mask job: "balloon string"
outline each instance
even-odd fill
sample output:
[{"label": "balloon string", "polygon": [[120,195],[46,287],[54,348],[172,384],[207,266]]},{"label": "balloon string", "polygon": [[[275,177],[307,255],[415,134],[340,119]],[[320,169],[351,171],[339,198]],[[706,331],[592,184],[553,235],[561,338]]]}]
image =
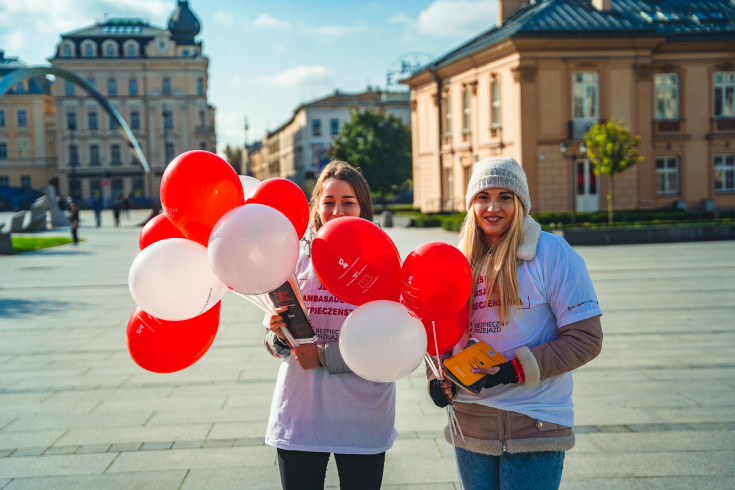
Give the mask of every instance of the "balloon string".
[{"label": "balloon string", "polygon": [[263,302],[262,299],[255,296],[247,295],[238,292],[232,289],[228,289],[233,293],[245,299],[251,303],[265,312],[272,315],[276,313],[273,307]]},{"label": "balloon string", "polygon": [[434,365],[434,361],[432,357],[427,353],[428,354],[425,354],[424,358],[427,364],[430,368],[435,378],[440,379],[440,374],[437,370],[437,369]]},{"label": "balloon string", "polygon": [[[463,490],[463,485],[458,462],[456,455],[456,447],[454,437],[453,427],[453,423],[457,423],[457,429],[459,426],[453,409],[450,404],[447,407],[447,411],[450,427],[450,435],[452,447],[455,449],[455,461],[458,477],[460,490]],[[465,437],[462,435],[463,441]]]}]

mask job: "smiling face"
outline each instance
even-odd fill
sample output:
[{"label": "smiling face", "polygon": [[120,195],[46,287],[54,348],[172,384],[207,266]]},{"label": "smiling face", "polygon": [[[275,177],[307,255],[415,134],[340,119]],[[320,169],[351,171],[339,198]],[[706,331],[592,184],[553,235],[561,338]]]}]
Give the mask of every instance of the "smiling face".
[{"label": "smiling face", "polygon": [[331,220],[345,216],[359,217],[361,209],[354,190],[352,186],[347,181],[334,178],[328,178],[324,183],[318,209],[320,220],[325,224]]},{"label": "smiling face", "polygon": [[507,189],[501,188],[488,188],[478,193],[475,197],[473,203],[473,211],[477,222],[479,226],[485,234],[491,244],[504,235],[509,229],[512,223],[515,212],[515,207],[514,194]]}]

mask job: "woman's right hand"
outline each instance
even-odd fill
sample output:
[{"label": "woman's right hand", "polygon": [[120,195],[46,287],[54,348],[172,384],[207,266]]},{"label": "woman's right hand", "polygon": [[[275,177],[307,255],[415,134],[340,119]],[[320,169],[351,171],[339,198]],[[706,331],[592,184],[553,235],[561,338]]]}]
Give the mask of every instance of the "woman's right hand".
[{"label": "woman's right hand", "polygon": [[282,327],[286,327],[286,322],[285,324],[283,317],[279,314],[287,310],[288,306],[283,306],[276,309],[276,314],[271,315],[269,322],[269,329],[282,341],[286,344],[286,337],[283,333],[281,329]]},{"label": "woman's right hand", "polygon": [[445,377],[443,380],[435,379],[430,380],[429,385],[429,393],[435,405],[442,408],[452,403],[454,396],[456,393],[456,389],[453,383]]}]

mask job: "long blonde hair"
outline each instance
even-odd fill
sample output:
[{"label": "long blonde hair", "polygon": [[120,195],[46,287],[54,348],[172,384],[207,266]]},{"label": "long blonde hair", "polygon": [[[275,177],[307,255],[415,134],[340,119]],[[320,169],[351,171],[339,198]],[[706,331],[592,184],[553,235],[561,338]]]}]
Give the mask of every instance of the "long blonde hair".
[{"label": "long blonde hair", "polygon": [[514,205],[514,214],[508,231],[496,241],[495,246],[491,247],[488,239],[476,220],[473,207],[468,211],[459,233],[460,237],[458,247],[466,257],[471,266],[473,281],[473,286],[468,307],[471,316],[478,284],[480,277],[484,276],[487,300],[494,299],[499,304],[502,322],[507,325],[509,306],[519,307],[519,300],[517,270],[517,253],[523,237],[523,222],[524,214],[522,205],[517,196],[513,193]]},{"label": "long blonde hair", "polygon": [[315,184],[310,202],[310,225],[314,234],[323,226],[318,210],[324,184],[326,180],[333,178],[344,181],[350,184],[354,191],[356,199],[360,207],[360,217],[369,221],[373,221],[373,209],[369,186],[359,169],[354,167],[348,163],[340,160],[334,160],[325,166]]}]

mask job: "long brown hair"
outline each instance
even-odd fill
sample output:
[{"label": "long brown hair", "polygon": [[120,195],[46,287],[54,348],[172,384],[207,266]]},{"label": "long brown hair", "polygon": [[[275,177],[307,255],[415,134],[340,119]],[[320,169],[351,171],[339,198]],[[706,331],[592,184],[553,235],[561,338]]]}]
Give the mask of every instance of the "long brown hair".
[{"label": "long brown hair", "polygon": [[369,221],[373,221],[373,209],[369,186],[360,170],[346,162],[338,160],[334,160],[325,166],[320,175],[314,187],[310,203],[310,226],[315,234],[323,225],[318,210],[321,197],[325,181],[331,178],[342,180],[350,184],[355,193],[355,196],[360,207],[360,217]]},{"label": "long brown hair", "polygon": [[491,246],[487,237],[476,221],[473,206],[469,210],[460,230],[460,238],[458,246],[470,263],[473,279],[473,286],[468,308],[471,314],[477,289],[477,285],[480,277],[484,275],[486,284],[486,298],[493,298],[498,302],[502,321],[507,324],[509,306],[517,307],[519,299],[517,273],[517,253],[523,237],[523,207],[517,196],[513,194],[515,212],[508,231],[496,240],[495,246]]}]

